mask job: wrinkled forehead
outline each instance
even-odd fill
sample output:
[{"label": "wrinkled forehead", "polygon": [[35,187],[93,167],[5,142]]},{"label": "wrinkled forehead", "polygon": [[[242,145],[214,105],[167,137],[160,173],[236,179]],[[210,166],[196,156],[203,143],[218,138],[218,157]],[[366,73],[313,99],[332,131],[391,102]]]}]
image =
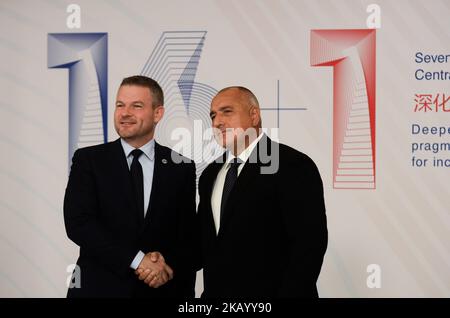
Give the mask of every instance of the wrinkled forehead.
[{"label": "wrinkled forehead", "polygon": [[245,107],[250,105],[250,101],[244,93],[237,89],[230,89],[220,93],[214,97],[211,103],[211,110],[215,111],[223,107],[229,106],[232,107]]},{"label": "wrinkled forehead", "polygon": [[152,95],[150,91],[147,87],[136,85],[123,85],[121,86],[120,86],[117,92],[116,99],[119,100],[139,100],[152,101]]}]

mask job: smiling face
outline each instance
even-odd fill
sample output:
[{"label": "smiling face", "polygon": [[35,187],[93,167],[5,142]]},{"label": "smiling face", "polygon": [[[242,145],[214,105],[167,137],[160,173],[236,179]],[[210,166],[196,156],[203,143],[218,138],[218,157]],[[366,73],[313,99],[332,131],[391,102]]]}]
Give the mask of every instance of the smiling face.
[{"label": "smiling face", "polygon": [[149,88],[135,85],[123,85],[119,88],[116,100],[116,105],[114,115],[114,122],[115,128],[120,137],[135,148],[138,148],[145,144],[153,138],[156,125],[161,119],[164,113],[164,109],[162,105],[153,106],[153,99]]},{"label": "smiling face", "polygon": [[231,88],[220,92],[213,98],[211,105],[210,115],[213,127],[216,131],[216,139],[221,146],[225,148],[230,149],[233,153],[238,154],[248,146],[249,140],[244,137],[251,135],[250,130],[256,130],[256,137],[258,134],[258,127],[260,127],[260,116],[259,107],[252,104],[248,94],[237,88]]}]

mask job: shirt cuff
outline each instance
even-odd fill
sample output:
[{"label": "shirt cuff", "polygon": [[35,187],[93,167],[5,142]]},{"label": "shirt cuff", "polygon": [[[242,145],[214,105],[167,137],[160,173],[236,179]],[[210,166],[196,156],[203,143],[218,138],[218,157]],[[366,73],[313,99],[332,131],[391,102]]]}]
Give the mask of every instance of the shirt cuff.
[{"label": "shirt cuff", "polygon": [[140,264],[145,255],[142,251],[139,251],[133,260],[130,266],[132,269],[136,270]]}]

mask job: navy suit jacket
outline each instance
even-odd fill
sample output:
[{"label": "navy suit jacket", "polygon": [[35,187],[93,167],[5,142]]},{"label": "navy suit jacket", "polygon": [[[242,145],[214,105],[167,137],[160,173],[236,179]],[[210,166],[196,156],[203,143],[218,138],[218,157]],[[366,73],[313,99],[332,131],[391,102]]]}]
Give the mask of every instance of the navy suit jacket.
[{"label": "navy suit jacket", "polygon": [[[81,248],[77,264],[80,268],[81,288],[69,288],[67,297],[194,297],[195,267],[191,256],[194,249],[195,191],[195,163],[175,153],[168,148],[155,143],[154,173],[149,207],[144,222],[139,214],[133,193],[131,177],[123,149],[119,139],[105,144],[79,149],[74,153],[69,179],[64,198],[64,219],[68,237]],[[130,265],[139,250],[144,252],[159,251],[174,271],[174,279],[157,289],[151,288],[138,279]],[[183,159],[182,163],[173,162],[172,158]]]},{"label": "navy suit jacket", "polygon": [[[327,230],[322,181],[317,168],[313,161],[306,155],[285,145],[276,143],[264,136],[259,142],[241,172],[229,196],[218,235],[216,233],[211,206],[211,196],[215,180],[225,158],[208,166],[201,175],[199,186],[200,201],[198,211],[198,222],[201,244],[200,265],[203,269],[204,279],[204,297],[318,297],[316,282],[320,272],[327,245]],[[263,166],[267,168],[278,161],[278,170],[270,174],[261,173]],[[267,152],[271,157],[263,156]]]}]

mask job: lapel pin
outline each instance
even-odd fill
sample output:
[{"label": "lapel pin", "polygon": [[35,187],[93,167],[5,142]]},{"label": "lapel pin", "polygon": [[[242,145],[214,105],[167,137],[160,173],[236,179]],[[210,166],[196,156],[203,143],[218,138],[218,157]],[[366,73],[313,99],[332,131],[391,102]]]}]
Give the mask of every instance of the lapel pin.
[{"label": "lapel pin", "polygon": [[162,163],[165,164],[169,163],[168,162],[166,159],[162,159]]}]

